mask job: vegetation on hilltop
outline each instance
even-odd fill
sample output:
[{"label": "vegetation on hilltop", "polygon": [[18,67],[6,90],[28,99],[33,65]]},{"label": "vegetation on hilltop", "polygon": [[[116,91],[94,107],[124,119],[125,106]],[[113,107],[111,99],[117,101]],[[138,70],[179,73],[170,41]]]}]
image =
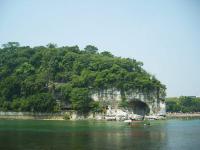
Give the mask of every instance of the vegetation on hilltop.
[{"label": "vegetation on hilltop", "polygon": [[70,46],[58,47],[54,44],[51,43],[46,46],[38,46],[32,48],[28,46],[20,46],[20,44],[16,42],[9,42],[8,44],[3,44],[0,50],[0,111],[20,111],[43,112],[57,112],[63,107],[71,107],[69,108],[84,113],[90,111],[102,111],[103,109],[98,102],[93,101],[90,96],[92,90],[96,90],[112,88],[114,87],[122,92],[127,90],[134,89],[148,94],[153,91],[158,91],[165,89],[165,86],[153,76],[145,71],[142,67],[142,63],[134,59],[117,57],[113,56],[110,52],[106,51],[102,52],[98,52],[98,50],[95,46],[89,45],[82,50],[80,50],[78,46]]}]

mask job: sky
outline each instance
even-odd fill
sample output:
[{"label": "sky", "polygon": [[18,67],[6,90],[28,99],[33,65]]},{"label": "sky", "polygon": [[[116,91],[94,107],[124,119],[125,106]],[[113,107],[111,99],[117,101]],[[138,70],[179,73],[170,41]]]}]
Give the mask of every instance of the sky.
[{"label": "sky", "polygon": [[178,96],[200,96],[200,1],[196,0],[132,0],[42,0],[0,0],[0,45],[12,41],[18,42],[22,45],[36,46],[45,45],[51,42],[61,46],[67,45],[70,46],[77,45],[82,49],[89,44],[94,45],[99,48],[100,52],[105,50],[110,52],[117,56],[133,58],[144,63],[144,68],[150,73],[156,76],[167,88],[167,97]]}]

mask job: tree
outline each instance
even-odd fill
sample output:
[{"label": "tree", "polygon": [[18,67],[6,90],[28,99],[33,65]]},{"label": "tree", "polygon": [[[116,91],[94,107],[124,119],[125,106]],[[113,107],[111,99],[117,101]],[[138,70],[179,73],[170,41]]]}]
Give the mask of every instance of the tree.
[{"label": "tree", "polygon": [[[72,46],[58,47],[54,44],[50,43],[46,46],[31,47],[27,46],[20,46],[20,44],[16,42],[9,42],[3,46],[0,50],[0,109],[14,111],[52,112],[59,109],[56,102],[60,102],[65,106],[72,106],[74,110],[76,110],[82,113],[86,113],[90,111],[96,112],[102,105],[92,101],[90,93],[95,90],[102,90],[110,88],[116,88],[123,93],[132,89],[141,92],[155,92],[156,91],[165,93],[165,87],[161,82],[145,71],[142,67],[142,63],[134,59],[117,57],[106,51],[98,54],[98,48],[91,45],[87,45],[84,50],[81,51],[78,46]],[[190,109],[200,110],[193,105],[197,103],[197,100],[192,100],[189,110]],[[185,105],[185,100],[180,103],[187,112]]]},{"label": "tree", "polygon": [[33,73],[35,69],[32,65],[26,62],[24,63],[18,68],[16,70],[17,75],[23,75],[27,76]]},{"label": "tree", "polygon": [[174,97],[176,98],[168,98],[166,99],[167,111],[170,112],[199,112],[200,110],[200,98],[192,97],[184,96],[182,96],[178,98]]},{"label": "tree", "polygon": [[90,105],[92,100],[90,96],[89,97],[89,93],[88,89],[84,88],[76,88],[72,89],[71,95],[72,107],[80,113],[87,114],[85,113],[89,112],[90,108]]},{"label": "tree", "polygon": [[85,52],[87,52],[93,54],[97,53],[98,52],[98,48],[94,46],[90,45],[88,45],[84,48]]},{"label": "tree", "polygon": [[50,43],[46,45],[48,49],[49,48],[56,48],[57,46],[58,45],[54,43]]},{"label": "tree", "polygon": [[31,106],[31,111],[36,112],[51,112],[53,111],[55,106],[56,106],[56,102],[55,101],[51,95],[52,94],[46,93],[41,93],[28,97],[28,100]]},{"label": "tree", "polygon": [[8,77],[1,82],[0,83],[0,96],[4,98],[4,99],[8,101],[12,101],[13,99],[14,98],[19,97],[21,93],[20,88],[21,90],[20,80],[15,76],[11,76],[9,77]]},{"label": "tree", "polygon": [[102,51],[104,52],[101,52],[101,55],[110,57],[114,57],[113,56],[110,52],[106,51]]},{"label": "tree", "polygon": [[20,46],[21,45],[17,42],[9,42],[6,44],[2,44],[2,47],[5,48],[15,48]]}]

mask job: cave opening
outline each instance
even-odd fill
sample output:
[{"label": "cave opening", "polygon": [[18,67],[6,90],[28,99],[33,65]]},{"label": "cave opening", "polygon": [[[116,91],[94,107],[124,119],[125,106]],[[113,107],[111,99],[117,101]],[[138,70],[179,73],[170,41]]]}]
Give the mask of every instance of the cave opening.
[{"label": "cave opening", "polygon": [[131,101],[130,103],[130,107],[131,111],[135,114],[144,116],[149,114],[150,110],[149,106],[145,103],[141,101]]}]

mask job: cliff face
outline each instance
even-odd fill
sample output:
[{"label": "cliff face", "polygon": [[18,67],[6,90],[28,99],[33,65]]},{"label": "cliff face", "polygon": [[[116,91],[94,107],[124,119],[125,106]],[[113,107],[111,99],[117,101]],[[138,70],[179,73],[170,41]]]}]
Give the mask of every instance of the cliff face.
[{"label": "cliff face", "polygon": [[[109,89],[97,91],[94,91],[92,95],[93,100],[98,101],[99,101],[101,105],[107,106],[107,110],[106,114],[110,116],[121,116],[119,115],[126,117],[131,114],[133,115],[135,114],[144,116],[145,115],[165,115],[166,113],[166,108],[165,104],[163,91],[159,91],[149,92],[148,93],[131,90],[123,92],[113,88],[114,89]],[[127,105],[125,107],[121,106],[121,102],[126,102]]]}]

